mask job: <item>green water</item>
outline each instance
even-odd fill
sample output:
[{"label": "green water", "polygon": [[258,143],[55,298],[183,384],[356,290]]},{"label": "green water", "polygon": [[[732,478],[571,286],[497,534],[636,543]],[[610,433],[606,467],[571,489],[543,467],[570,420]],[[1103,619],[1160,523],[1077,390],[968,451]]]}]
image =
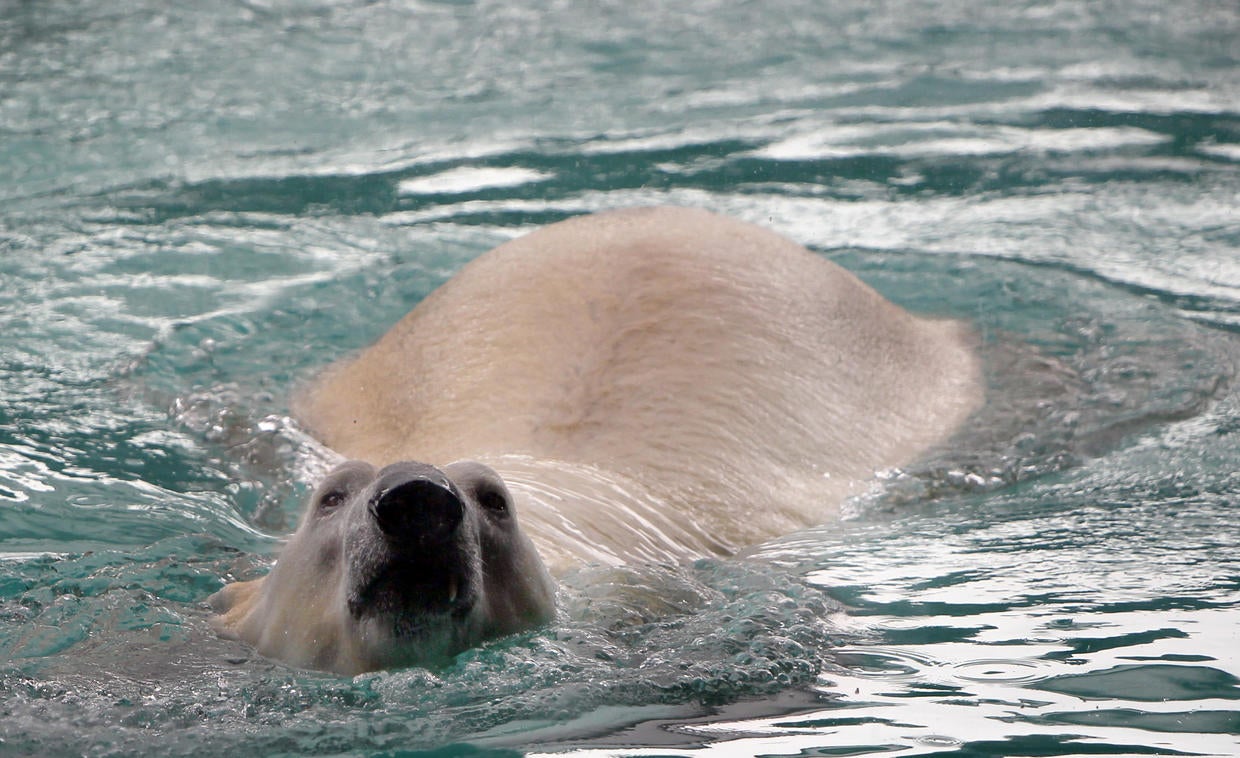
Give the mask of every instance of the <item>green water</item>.
[{"label": "green water", "polygon": [[[1240,10],[1233,2],[829,2],[615,3],[351,2],[0,2],[0,755],[268,755],[531,754],[680,756],[937,755],[951,756],[1232,755],[1240,753],[1240,399]],[[655,203],[703,206],[773,227],[848,267],[906,308],[969,320],[984,342],[991,403],[950,448],[881,480],[839,520],[765,544],[734,560],[577,573],[561,584],[561,616],[549,627],[465,653],[446,669],[393,671],[349,679],[288,669],[211,634],[203,599],[229,578],[261,575],[324,462],[287,418],[290,388],[333,359],[368,343],[471,257],[531,227],[594,209]]]}]

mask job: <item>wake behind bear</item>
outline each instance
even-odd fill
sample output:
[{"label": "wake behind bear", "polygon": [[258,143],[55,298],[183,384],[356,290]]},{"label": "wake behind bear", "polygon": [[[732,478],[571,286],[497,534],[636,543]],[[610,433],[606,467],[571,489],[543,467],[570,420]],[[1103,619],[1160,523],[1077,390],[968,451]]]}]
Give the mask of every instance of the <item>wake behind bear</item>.
[{"label": "wake behind bear", "polygon": [[554,575],[579,565],[671,561],[723,554],[828,519],[842,500],[860,491],[878,470],[908,463],[953,433],[983,400],[978,364],[967,330],[955,322],[914,317],[889,302],[845,270],[768,230],[696,209],[646,208],[577,216],[506,243],[474,260],[411,311],[374,345],[328,368],[293,404],[298,419],[326,444],[351,459],[320,483],[300,524],[267,577],[229,585],[212,597],[216,629],[286,663],[347,674],[438,661],[489,639],[539,626],[554,616]]}]

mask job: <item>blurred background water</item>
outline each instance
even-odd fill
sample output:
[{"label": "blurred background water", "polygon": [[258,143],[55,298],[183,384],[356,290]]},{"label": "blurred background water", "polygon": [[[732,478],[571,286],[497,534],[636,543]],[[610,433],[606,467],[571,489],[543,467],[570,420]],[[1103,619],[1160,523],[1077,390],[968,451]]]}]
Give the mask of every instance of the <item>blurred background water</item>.
[{"label": "blurred background water", "polygon": [[[1240,426],[1235,378],[1240,318],[1240,6],[1226,0],[762,2],[364,2],[297,0],[204,3],[0,0],[0,755],[435,754],[1060,756],[1064,755],[1240,755]],[[466,653],[445,670],[386,672],[349,679],[288,669],[211,635],[203,599],[227,578],[262,574],[319,468],[316,450],[286,418],[290,389],[331,360],[368,343],[467,260],[531,227],[590,210],[659,202],[707,207],[775,228],[848,267],[906,308],[969,320],[983,340],[992,402],[956,442],[914,468],[888,473],[840,518],[728,560],[578,573],[563,581],[560,618],[550,627]]]}]

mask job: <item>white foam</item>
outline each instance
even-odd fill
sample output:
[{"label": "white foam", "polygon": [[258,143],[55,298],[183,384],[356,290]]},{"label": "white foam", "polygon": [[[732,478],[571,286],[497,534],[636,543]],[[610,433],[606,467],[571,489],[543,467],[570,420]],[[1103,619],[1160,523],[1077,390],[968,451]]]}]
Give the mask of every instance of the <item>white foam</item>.
[{"label": "white foam", "polygon": [[1217,157],[1237,162],[1240,162],[1240,144],[1229,143],[1225,144],[1216,144],[1204,144],[1197,147],[1200,152]]},{"label": "white foam", "polygon": [[459,167],[436,174],[403,180],[398,184],[398,193],[402,195],[447,194],[461,194],[484,189],[510,187],[548,180],[554,175],[530,169],[518,167],[498,168],[474,167]]},{"label": "white foam", "polygon": [[1000,126],[988,128],[967,128],[944,122],[923,122],[881,126],[830,125],[774,142],[753,152],[756,156],[777,160],[799,160],[880,155],[901,157],[995,155],[1027,151],[1051,153],[1064,153],[1154,145],[1167,141],[1167,137],[1147,130],[1131,127],[1110,127],[1054,129],[1034,129]]}]

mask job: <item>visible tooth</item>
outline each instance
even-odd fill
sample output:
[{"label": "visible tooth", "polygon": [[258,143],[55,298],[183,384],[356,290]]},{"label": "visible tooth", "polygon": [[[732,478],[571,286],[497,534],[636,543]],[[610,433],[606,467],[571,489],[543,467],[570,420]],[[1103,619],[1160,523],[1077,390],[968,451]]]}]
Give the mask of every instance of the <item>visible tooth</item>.
[{"label": "visible tooth", "polygon": [[451,603],[456,600],[458,593],[458,587],[455,579],[450,579],[448,587],[448,602]]}]

